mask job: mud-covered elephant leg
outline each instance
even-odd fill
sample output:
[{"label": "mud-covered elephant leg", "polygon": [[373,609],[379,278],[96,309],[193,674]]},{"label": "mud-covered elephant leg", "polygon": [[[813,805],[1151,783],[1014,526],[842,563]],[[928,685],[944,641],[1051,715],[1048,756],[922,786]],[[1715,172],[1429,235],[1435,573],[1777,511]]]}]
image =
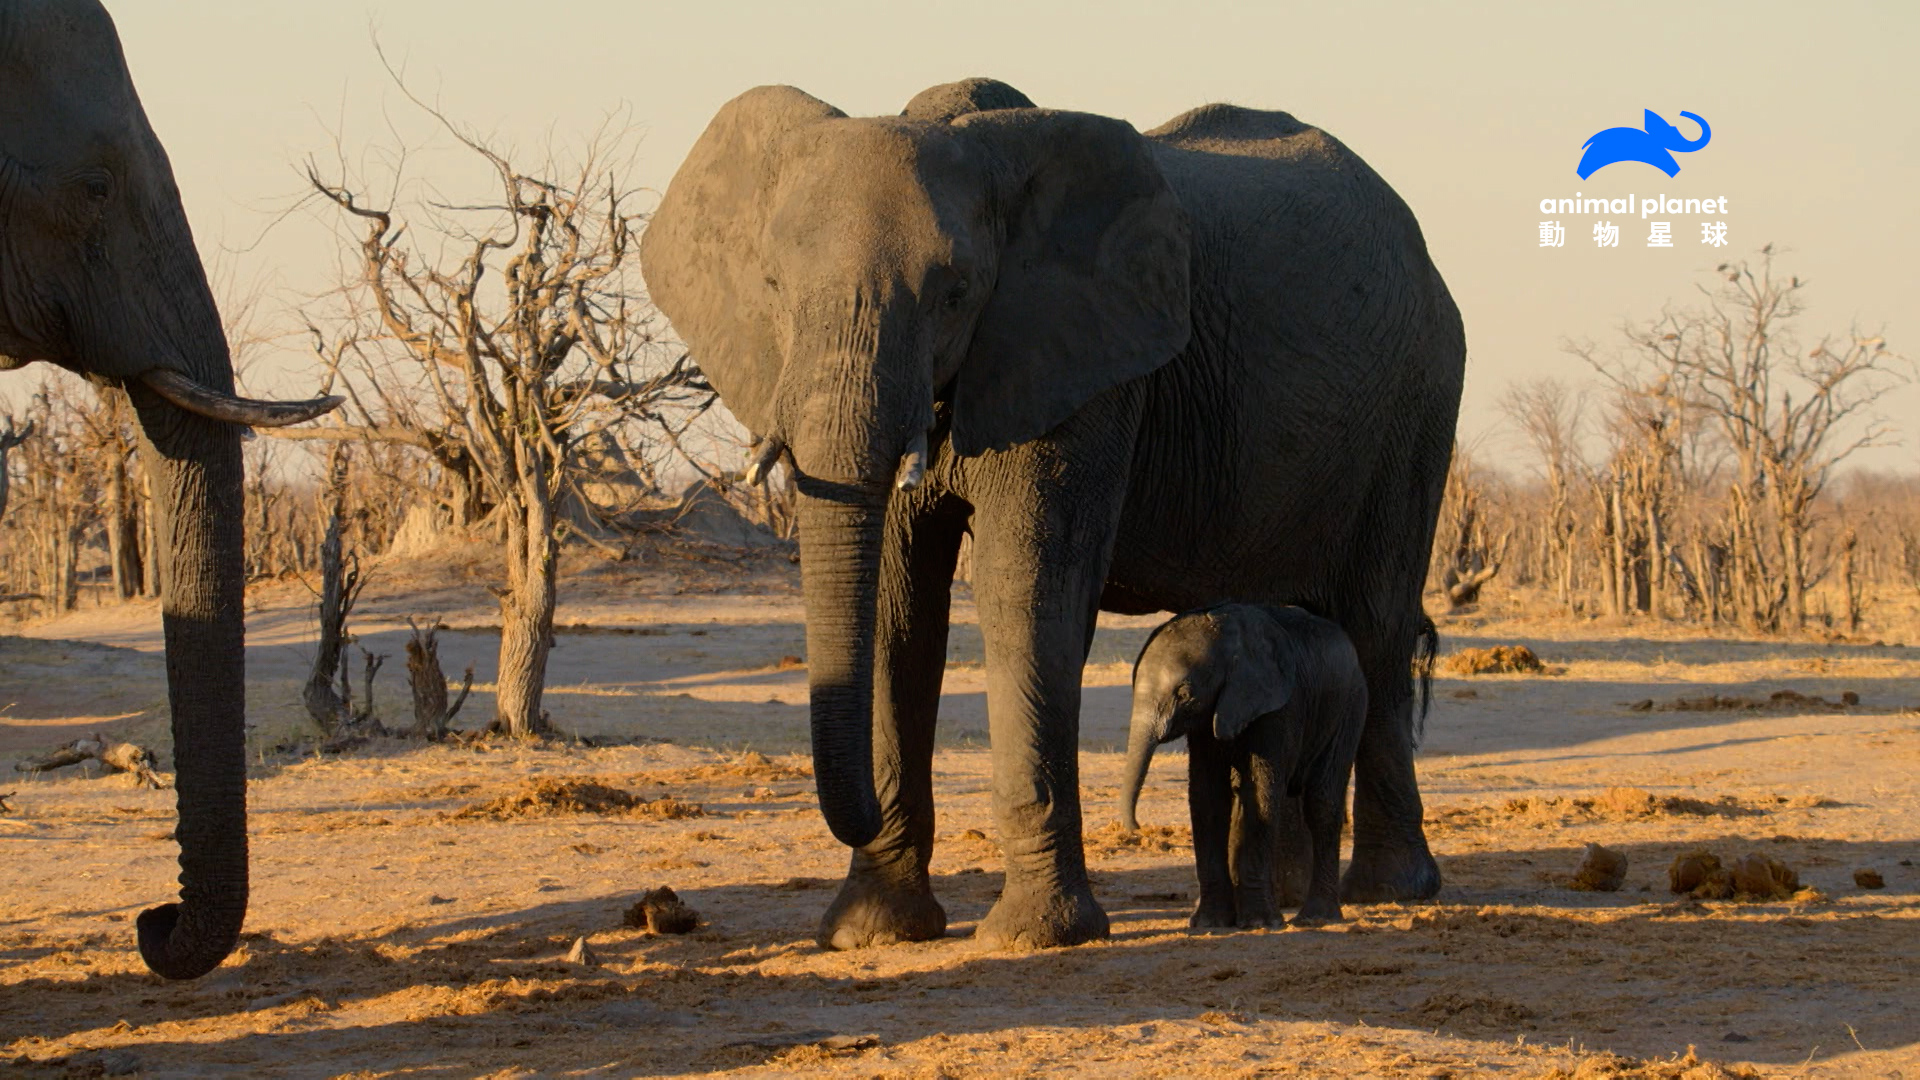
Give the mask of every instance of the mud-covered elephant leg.
[{"label": "mud-covered elephant leg", "polygon": [[825,947],[843,949],[938,938],[946,932],[946,913],[931,891],[928,869],[933,847],[935,823],[931,776],[937,710],[946,656],[951,585],[964,523],[965,507],[955,499],[925,490],[894,496],[885,526],[876,619],[874,737],[875,786],[882,813],[882,830],[873,842],[853,851],[848,877],[822,920],[817,940]]},{"label": "mud-covered elephant leg", "polygon": [[968,478],[965,494],[973,505],[975,592],[986,656],[989,721],[994,763],[993,801],[1007,868],[1002,895],[976,933],[989,946],[1029,948],[1071,945],[1108,936],[1110,922],[1091,892],[1085,864],[1078,773],[1078,736],[1082,674],[1121,512],[1142,399],[1135,389],[1121,388],[1102,395],[1044,440],[1015,447]]},{"label": "mud-covered elephant leg", "polygon": [[1414,703],[1410,676],[1413,634],[1406,634],[1406,643],[1396,648],[1372,648],[1359,634],[1354,635],[1368,679],[1368,711],[1353,772],[1353,858],[1341,888],[1341,897],[1348,902],[1367,903],[1432,898],[1438,891],[1442,880],[1422,830],[1423,808],[1414,769],[1413,714]]},{"label": "mud-covered elephant leg", "polygon": [[1188,924],[1195,928],[1222,928],[1237,925],[1233,856],[1243,828],[1233,786],[1233,746],[1216,739],[1210,730],[1197,727],[1188,736],[1189,770],[1188,798],[1199,896]]}]

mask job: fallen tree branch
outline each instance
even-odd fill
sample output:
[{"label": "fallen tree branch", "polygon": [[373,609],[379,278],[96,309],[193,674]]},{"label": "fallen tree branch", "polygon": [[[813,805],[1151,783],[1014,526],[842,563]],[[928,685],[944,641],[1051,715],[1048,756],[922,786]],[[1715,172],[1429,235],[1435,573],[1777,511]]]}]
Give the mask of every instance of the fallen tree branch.
[{"label": "fallen tree branch", "polygon": [[136,785],[158,790],[167,786],[153,769],[158,757],[150,749],[135,744],[110,741],[97,733],[77,739],[54,750],[43,757],[26,760],[15,764],[16,771],[37,774],[93,760],[99,761],[113,771],[132,775]]}]

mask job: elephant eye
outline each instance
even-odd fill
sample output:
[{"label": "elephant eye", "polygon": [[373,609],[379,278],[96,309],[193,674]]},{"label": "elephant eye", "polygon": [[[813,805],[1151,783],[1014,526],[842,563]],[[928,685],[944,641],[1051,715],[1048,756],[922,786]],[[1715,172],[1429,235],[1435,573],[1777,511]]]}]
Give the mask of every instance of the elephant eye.
[{"label": "elephant eye", "polygon": [[104,173],[93,173],[84,177],[81,182],[81,187],[87,198],[96,203],[105,203],[112,195],[112,178]]},{"label": "elephant eye", "polygon": [[949,290],[944,300],[945,307],[956,308],[965,300],[969,292],[970,284],[966,278],[960,278]]}]

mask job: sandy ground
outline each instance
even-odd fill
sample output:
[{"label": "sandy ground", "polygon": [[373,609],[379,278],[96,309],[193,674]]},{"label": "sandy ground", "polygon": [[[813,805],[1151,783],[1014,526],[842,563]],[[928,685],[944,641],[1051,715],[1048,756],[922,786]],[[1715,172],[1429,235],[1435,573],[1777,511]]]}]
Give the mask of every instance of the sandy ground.
[{"label": "sandy ground", "polygon": [[[1448,882],[1437,903],[1347,907],[1348,922],[1320,929],[1197,935],[1184,928],[1193,890],[1180,754],[1159,756],[1134,839],[1113,828],[1130,659],[1156,619],[1111,619],[1099,632],[1087,678],[1082,763],[1094,887],[1115,921],[1112,941],[1044,954],[986,953],[968,937],[999,889],[978,632],[962,589],[942,710],[936,888],[953,925],[945,941],[848,953],[821,952],[811,934],[847,859],[818,819],[806,757],[802,609],[786,563],[654,550],[635,568],[585,564],[568,578],[547,704],[562,731],[625,745],[426,747],[393,741],[330,757],[303,745],[298,693],[311,645],[310,593],[296,582],[256,589],[250,623],[254,896],[242,951],[206,980],[172,985],[146,973],[132,947],[132,916],[172,892],[172,795],[74,771],[0,784],[12,809],[0,815],[0,1072],[11,1075],[508,1076],[850,1073],[861,1075],[1893,1076],[1920,1071],[1920,647],[1714,639],[1596,623],[1451,620],[1445,649],[1524,642],[1548,661],[1550,674],[1440,678],[1420,765],[1430,838]],[[157,611],[140,606],[90,610],[0,637],[0,762],[98,730],[166,748]],[[478,686],[462,723],[490,715],[491,601],[455,568],[379,568],[363,605],[363,645],[393,655],[378,692],[389,715],[404,713],[404,615],[444,617],[442,657],[451,672],[473,662]],[[1774,902],[1694,901],[1667,892],[1666,866],[1699,846],[1727,860],[1758,851],[1795,867],[1806,890]],[[699,806],[700,816],[674,817],[653,801],[635,811],[458,816],[531,781],[570,777]],[[698,910],[704,923],[690,936],[654,936],[621,920],[642,891],[666,884]],[[1568,882],[1586,841],[1604,842],[1630,859],[1621,892],[1575,892]],[[1679,712],[1662,706],[1707,694],[1763,700],[1780,688],[1861,703],[1834,713],[1806,705]],[[1883,890],[1855,885],[1857,868],[1880,871]],[[584,936],[594,961],[565,959]]]}]

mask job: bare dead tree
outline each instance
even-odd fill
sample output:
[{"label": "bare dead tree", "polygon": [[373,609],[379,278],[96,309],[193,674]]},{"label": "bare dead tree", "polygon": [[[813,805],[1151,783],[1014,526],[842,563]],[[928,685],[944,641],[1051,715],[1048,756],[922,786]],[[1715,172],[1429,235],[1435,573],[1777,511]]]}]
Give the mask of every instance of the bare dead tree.
[{"label": "bare dead tree", "polygon": [[1574,481],[1587,470],[1578,445],[1584,400],[1555,379],[1542,379],[1509,387],[1501,399],[1501,408],[1535,453],[1546,488],[1546,512],[1540,524],[1545,546],[1541,562],[1549,569],[1557,600],[1569,615],[1573,612],[1576,522],[1572,502]]},{"label": "bare dead tree", "polygon": [[331,739],[373,723],[372,682],[382,659],[365,653],[365,690],[360,708],[355,709],[350,664],[344,663],[343,652],[352,639],[345,627],[365,583],[356,554],[343,552],[341,502],[347,471],[347,454],[337,446],[329,457],[328,526],[320,550],[322,585],[317,607],[318,631],[315,659],[303,692],[303,703],[321,733]]},{"label": "bare dead tree", "polygon": [[[1761,551],[1770,547],[1776,560],[1772,579],[1750,583],[1748,616],[1763,615],[1762,598],[1775,591],[1784,595],[1784,618],[1795,629],[1807,622],[1807,589],[1817,574],[1807,544],[1815,504],[1838,466],[1858,450],[1885,443],[1894,429],[1870,410],[1888,391],[1912,378],[1905,359],[1887,349],[1884,339],[1854,330],[1843,336],[1828,335],[1804,353],[1794,345],[1794,320],[1802,311],[1803,279],[1774,273],[1772,245],[1760,250],[1758,262],[1721,263],[1722,286],[1702,290],[1706,306],[1691,312],[1671,313],[1634,339],[1637,347],[1667,359],[1688,381],[1694,403],[1716,422],[1739,472],[1732,487],[1735,542],[1745,553],[1748,566],[1757,570]],[[1772,537],[1760,535],[1769,524]]]},{"label": "bare dead tree", "polygon": [[4,518],[10,493],[10,482],[9,453],[33,435],[34,424],[30,421],[22,428],[17,426],[17,420],[10,414],[6,414],[4,428],[0,428],[0,518]]},{"label": "bare dead tree", "polygon": [[351,357],[363,363],[360,384],[346,381],[354,421],[314,437],[387,438],[419,446],[485,496],[505,543],[506,583],[497,590],[502,622],[496,726],[522,736],[545,728],[542,699],[556,603],[559,544],[574,526],[560,510],[584,439],[649,423],[670,428],[710,406],[714,393],[682,351],[668,350],[653,332],[655,317],[639,283],[636,195],[620,182],[619,139],[605,136],[589,145],[578,166],[563,170],[551,160],[535,171],[523,169],[416,98],[418,104],[483,167],[490,195],[463,205],[432,198],[378,205],[362,194],[375,185],[344,175],[328,178],[311,162],[307,173],[314,193],[363,227],[351,251],[352,275],[336,294],[335,330],[323,336],[336,364]]},{"label": "bare dead tree", "polygon": [[473,680],[474,668],[468,664],[459,693],[450,701],[447,681],[441,668],[437,650],[437,621],[424,630],[410,617],[412,636],[406,644],[407,664],[415,718],[413,736],[437,742],[449,733],[451,723],[468,697]]},{"label": "bare dead tree", "polygon": [[150,510],[146,505],[143,467],[135,459],[137,447],[131,406],[124,395],[99,393],[93,409],[81,409],[78,414],[87,456],[97,463],[101,473],[104,501],[100,509],[114,592],[123,601],[140,595],[145,589],[145,563],[140,543],[141,521]]},{"label": "bare dead tree", "polygon": [[1442,559],[1439,580],[1450,607],[1459,608],[1476,603],[1484,586],[1499,573],[1512,534],[1510,529],[1501,532],[1497,539],[1489,539],[1482,510],[1487,494],[1482,479],[1475,469],[1471,451],[1456,444],[1452,457],[1446,491],[1443,500],[1436,553]]}]

